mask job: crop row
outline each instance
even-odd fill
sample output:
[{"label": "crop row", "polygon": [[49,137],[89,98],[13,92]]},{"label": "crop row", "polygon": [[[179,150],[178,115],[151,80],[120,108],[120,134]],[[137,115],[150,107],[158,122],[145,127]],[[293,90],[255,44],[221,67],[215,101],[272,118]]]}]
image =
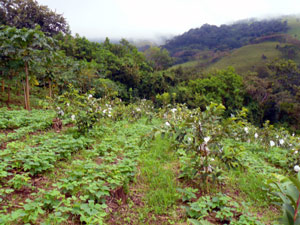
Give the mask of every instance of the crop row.
[{"label": "crop row", "polygon": [[53,111],[37,110],[35,109],[31,111],[23,110],[12,110],[10,111],[4,108],[0,109],[1,116],[0,117],[0,129],[15,129],[17,128],[29,126],[36,123],[40,123],[45,121],[49,121],[52,122],[53,117],[54,119],[55,114]]},{"label": "crop row", "polygon": [[5,165],[5,171],[17,170],[29,172],[31,175],[35,175],[41,173],[54,167],[55,164],[58,160],[70,158],[71,154],[87,147],[91,143],[86,137],[81,137],[76,139],[70,134],[62,134],[51,138],[46,140],[43,138],[35,146],[27,145],[21,142],[14,142],[9,144],[5,150],[1,151],[2,165]]},{"label": "crop row", "polygon": [[[137,166],[137,156],[148,147],[146,146],[139,147],[140,137],[149,131],[150,125],[145,125],[145,120],[141,120],[136,123],[129,125],[127,121],[123,121],[115,123],[109,127],[95,127],[91,133],[96,140],[103,136],[99,144],[94,145],[94,148],[90,149],[84,151],[85,158],[80,160],[75,160],[62,171],[60,176],[53,184],[50,191],[40,189],[38,193],[33,196],[34,200],[27,199],[22,209],[15,210],[10,213],[6,213],[0,214],[0,223],[12,224],[19,223],[60,224],[72,221],[72,222],[92,224],[101,224],[104,222],[108,204],[114,198],[118,200],[126,195],[126,188],[128,184],[133,178],[136,172]],[[48,144],[47,149],[52,149],[56,145],[61,147],[65,145],[67,150],[69,145],[74,147],[77,143],[71,142],[67,144],[63,142],[56,141],[55,144]],[[82,140],[80,148],[84,148],[86,141],[82,137],[76,140]],[[13,161],[6,161],[7,165],[14,165]],[[43,151],[44,147],[38,146],[39,151]],[[39,140],[46,145],[47,141]],[[34,169],[33,172],[41,172]],[[66,136],[63,140],[70,138]],[[63,154],[62,157],[68,157]],[[57,154],[62,155],[59,151]]]},{"label": "crop row", "polygon": [[36,131],[41,131],[45,130],[50,127],[51,127],[52,123],[52,119],[54,118],[55,113],[52,111],[34,110],[30,112],[24,110],[6,111],[2,109],[0,112],[1,113],[0,120],[0,143],[3,143],[20,139],[26,135],[32,133]]}]

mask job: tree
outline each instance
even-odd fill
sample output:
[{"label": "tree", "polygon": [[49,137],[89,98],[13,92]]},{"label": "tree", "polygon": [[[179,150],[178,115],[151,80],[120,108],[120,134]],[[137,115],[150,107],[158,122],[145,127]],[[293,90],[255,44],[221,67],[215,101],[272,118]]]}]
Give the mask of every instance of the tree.
[{"label": "tree", "polygon": [[65,55],[62,51],[52,51],[48,49],[45,49],[43,53],[43,57],[41,61],[35,61],[32,66],[35,74],[39,75],[38,80],[39,78],[40,83],[44,83],[45,88],[47,85],[49,89],[49,97],[52,98],[53,96],[53,87],[55,83],[57,83],[58,78],[64,69],[63,66]]},{"label": "tree", "polygon": [[273,83],[273,98],[279,111],[278,119],[282,120],[282,122],[289,122],[292,126],[296,128],[300,126],[300,120],[299,116],[300,112],[300,71],[297,65],[294,61],[290,60],[286,60],[282,59],[283,60],[276,60],[269,64],[268,66],[271,72],[270,77]]},{"label": "tree", "polygon": [[265,119],[271,120],[269,119],[271,118],[265,118],[265,116],[272,107],[273,103],[272,104],[273,96],[273,84],[272,80],[267,77],[263,78],[259,77],[256,73],[251,73],[244,77],[244,82],[245,90],[247,94],[248,98],[248,104],[249,114],[252,118],[253,122],[255,122],[259,125],[263,124]]},{"label": "tree", "polygon": [[240,22],[230,25],[222,25],[218,27],[214,25],[205,24],[199,28],[191,29],[183,34],[175,37],[167,41],[163,48],[166,48],[170,52],[172,56],[176,57],[178,63],[188,61],[194,59],[201,50],[224,51],[241,47],[255,41],[263,41],[263,37],[280,33],[285,33],[288,29],[287,22],[280,19],[277,20],[249,21]]},{"label": "tree", "polygon": [[266,70],[263,75],[250,74],[246,76],[244,81],[245,89],[249,97],[256,102],[258,107],[254,107],[255,114],[258,115],[257,120],[261,125],[266,119],[274,123],[284,123],[288,124],[290,128],[299,128],[300,124],[299,113],[300,115],[300,71],[296,63],[291,60],[277,59],[267,65]]},{"label": "tree", "polygon": [[66,33],[70,33],[69,26],[63,16],[52,11],[47,6],[39,5],[37,1],[33,0],[0,0],[0,24],[11,26],[15,26],[17,28],[25,28],[34,29],[36,25],[40,26],[42,31],[51,36],[58,34],[60,32]]},{"label": "tree", "polygon": [[54,43],[52,38],[47,37],[44,33],[37,28],[35,29],[28,29],[24,28],[22,29],[18,29],[14,27],[7,27],[0,31],[0,51],[2,55],[8,57],[13,61],[19,61],[21,64],[25,72],[25,81],[24,90],[25,108],[30,111],[30,87],[29,83],[30,75],[30,66],[33,61],[40,61],[44,56],[43,54],[45,50],[52,51],[53,48],[50,45]]},{"label": "tree", "polygon": [[21,61],[16,58],[12,54],[8,56],[4,55],[2,51],[0,54],[0,67],[2,82],[2,92],[4,95],[5,89],[5,80],[7,80],[7,89],[6,87],[7,93],[7,103],[6,101],[7,107],[9,107],[11,94],[11,84],[13,79],[17,76],[20,71]]},{"label": "tree", "polygon": [[243,81],[242,77],[237,74],[236,73],[233,68],[229,68],[226,70],[217,71],[215,74],[210,74],[206,77],[202,79],[191,80],[186,83],[183,83],[179,85],[177,94],[179,102],[183,103],[187,103],[191,107],[201,107],[203,110],[212,102],[224,105],[226,108],[226,116],[230,116],[231,113],[235,113],[235,111],[242,108],[244,100]]},{"label": "tree", "polygon": [[166,49],[162,49],[158,47],[151,47],[145,51],[145,55],[147,60],[149,61],[151,66],[156,70],[164,70],[171,66],[173,64],[174,60],[170,57],[169,53]]}]

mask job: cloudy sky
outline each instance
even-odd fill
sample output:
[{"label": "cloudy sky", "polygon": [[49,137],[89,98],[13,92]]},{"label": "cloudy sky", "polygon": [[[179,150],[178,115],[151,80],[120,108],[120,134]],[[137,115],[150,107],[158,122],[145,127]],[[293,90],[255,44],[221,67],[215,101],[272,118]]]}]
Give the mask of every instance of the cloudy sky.
[{"label": "cloudy sky", "polygon": [[59,13],[64,15],[70,25],[73,34],[77,33],[88,38],[101,38],[105,37],[116,38],[137,38],[146,39],[164,36],[180,34],[192,28],[200,27],[204,23],[219,25],[232,22],[238,20],[253,17],[270,17],[279,15],[296,14],[300,13],[300,0],[37,0],[40,4],[45,5]]}]

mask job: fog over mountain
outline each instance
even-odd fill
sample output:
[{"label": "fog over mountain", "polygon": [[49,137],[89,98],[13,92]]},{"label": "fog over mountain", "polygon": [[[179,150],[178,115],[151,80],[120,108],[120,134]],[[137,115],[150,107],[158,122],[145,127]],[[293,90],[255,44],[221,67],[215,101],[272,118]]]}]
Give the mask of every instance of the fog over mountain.
[{"label": "fog over mountain", "polygon": [[156,0],[113,0],[109,1],[103,0],[88,0],[84,1],[76,0],[67,0],[63,1],[57,0],[38,0],[39,3],[46,5],[50,8],[64,15],[70,24],[73,34],[77,33],[90,39],[99,39],[107,37],[114,39],[126,38],[143,39],[153,39],[160,40],[160,37],[167,37],[180,34],[192,28],[199,27],[205,23],[217,25],[225,24],[244,19],[253,17],[258,18],[274,17],[280,15],[296,14],[300,13],[300,3],[296,0],[288,0],[284,1],[276,0],[249,0],[245,1],[233,0],[224,1],[214,0],[166,0],[162,1]]}]

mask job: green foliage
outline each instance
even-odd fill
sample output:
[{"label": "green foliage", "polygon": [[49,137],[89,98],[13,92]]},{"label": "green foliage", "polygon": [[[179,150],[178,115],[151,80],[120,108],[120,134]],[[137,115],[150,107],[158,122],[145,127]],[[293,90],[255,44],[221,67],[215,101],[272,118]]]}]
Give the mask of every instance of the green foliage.
[{"label": "green foliage", "polygon": [[[262,224],[256,218],[249,215],[241,211],[238,203],[232,200],[229,196],[220,193],[215,196],[203,196],[195,202],[191,202],[185,207],[188,217],[196,219],[199,221],[199,224],[202,224],[204,219],[213,214],[215,218],[218,222],[224,223],[235,224],[258,224],[256,225]],[[193,224],[197,224],[195,220]]]},{"label": "green foliage", "polygon": [[300,203],[300,177],[299,172],[297,177],[292,176],[287,179],[283,179],[280,183],[276,183],[277,186],[279,190],[280,191],[273,194],[277,195],[282,201],[281,205],[283,213],[283,215],[280,221],[283,224],[292,225],[296,224],[300,224],[299,201]]},{"label": "green foliage", "polygon": [[[103,44],[90,42],[84,37],[59,34],[54,41],[37,28],[33,30],[4,27],[0,31],[0,63],[1,77],[6,84],[5,90],[10,90],[10,85],[28,78],[27,83],[33,85],[32,90],[41,98],[41,87],[49,88],[49,96],[62,95],[43,104],[49,111],[39,110],[26,111],[2,109],[0,119],[1,162],[0,167],[0,224],[62,224],[70,222],[92,224],[104,224],[109,210],[107,202],[120,206],[129,200],[132,182],[138,180],[142,182],[144,207],[140,212],[171,216],[170,210],[177,211],[176,205],[180,197],[187,206],[189,221],[194,224],[208,224],[211,219],[219,223],[242,224],[260,224],[257,219],[244,213],[245,207],[223,194],[204,196],[195,201],[199,194],[213,193],[225,187],[226,192],[238,193],[236,198],[245,198],[252,206],[267,207],[277,198],[269,196],[272,191],[278,191],[276,186],[267,184],[277,179],[272,174],[288,174],[299,169],[299,137],[266,122],[260,129],[247,122],[247,113],[258,114],[254,119],[262,123],[273,114],[276,118],[270,122],[280,121],[297,124],[299,87],[297,65],[291,61],[276,61],[269,65],[265,78],[254,75],[243,80],[232,68],[207,75],[199,76],[194,69],[183,73],[182,68],[171,71],[162,71],[172,63],[167,51],[156,48],[149,49],[145,56],[124,39],[118,44],[113,44],[107,38]],[[285,202],[284,209],[286,219],[293,211],[288,204],[295,208],[296,199],[291,200],[290,186],[278,186]],[[76,127],[64,128],[59,133],[47,132],[55,115],[52,107],[64,124],[75,123]],[[19,195],[20,191],[33,192],[26,201]],[[45,177],[38,190],[33,188],[40,177]],[[144,224],[148,222],[145,215],[139,215]],[[56,43],[61,50],[54,52]],[[154,109],[153,102],[162,107]],[[292,178],[292,183],[298,187],[298,183]],[[175,105],[177,101],[187,105]],[[12,90],[21,89],[20,84]],[[25,204],[19,204],[23,199]]]},{"label": "green foliage", "polygon": [[242,109],[244,98],[242,78],[238,75],[235,72],[232,68],[227,69],[229,70],[220,71],[215,74],[210,74],[207,78],[194,80],[190,80],[186,85],[181,84],[178,89],[177,98],[180,103],[186,103],[192,107],[200,107],[203,109],[212,102],[223,104],[227,109],[226,115],[228,116],[233,113],[238,109]]},{"label": "green foliage", "polygon": [[9,172],[12,168],[22,171],[28,171],[32,175],[36,175],[53,168],[58,160],[70,158],[71,154],[76,152],[87,147],[91,142],[87,139],[82,137],[77,139],[73,139],[72,134],[62,135],[58,137],[44,136],[38,140],[34,140],[36,146],[34,147],[25,144],[21,142],[20,143],[16,142],[9,143],[6,149],[1,154],[3,161],[11,165],[4,170]]},{"label": "green foliage", "polygon": [[[63,134],[49,133],[39,136],[34,136],[25,142],[14,142],[9,144],[5,150],[1,151],[1,177],[1,204],[7,205],[13,207],[5,198],[15,191],[8,187],[15,185],[15,189],[24,188],[31,183],[27,174],[23,172],[12,177],[11,170],[16,171],[19,169],[13,166],[18,165],[20,169],[24,166],[20,160],[25,159],[30,163],[31,159],[38,160],[34,163],[44,163],[30,169],[35,178],[45,170],[44,164],[55,165],[65,165],[55,171],[56,175],[55,180],[48,184],[47,188],[43,186],[39,188],[38,192],[32,194],[27,202],[16,209],[12,208],[11,212],[1,211],[0,216],[0,223],[7,224],[25,223],[58,224],[65,223],[71,219],[89,224],[104,224],[107,206],[104,202],[109,198],[113,200],[115,191],[123,188],[126,193],[128,183],[133,180],[135,174],[137,169],[137,157],[142,151],[146,151],[146,145],[139,148],[140,136],[145,134],[151,125],[145,125],[145,119],[130,123],[123,121],[114,122],[107,120],[102,126],[95,126],[92,128],[88,138],[81,137],[76,139],[73,138],[72,128],[67,132]],[[76,160],[71,163],[62,161],[59,159],[65,159],[70,157],[71,153],[79,152],[79,150],[85,152],[81,157],[87,157]],[[86,149],[94,138],[101,140],[94,148]],[[54,161],[48,162],[49,159],[44,157],[46,153],[50,155]],[[138,106],[143,110],[145,102]]]},{"label": "green foliage", "polygon": [[166,106],[169,104],[170,104],[171,98],[169,93],[163,93],[162,95],[158,94],[156,96],[156,100],[159,105]]},{"label": "green foliage", "polygon": [[291,60],[277,59],[268,64],[267,65],[267,69],[261,77],[254,75],[247,77],[244,83],[248,94],[258,103],[260,108],[259,113],[261,117],[259,122],[261,123],[265,120],[269,120],[273,123],[288,123],[291,129],[298,129],[299,123],[298,119],[299,109],[298,98],[299,94],[299,77],[300,73],[296,63]]},{"label": "green foliage", "polygon": [[178,58],[177,62],[181,63],[191,59],[201,50],[216,50],[222,51],[241,47],[250,43],[253,39],[277,33],[284,32],[288,30],[287,22],[280,19],[275,20],[255,21],[248,21],[240,22],[230,25],[222,25],[219,27],[213,25],[205,24],[201,28],[192,29],[182,35],[177,36],[167,42],[163,47],[170,51],[172,56],[177,54]]},{"label": "green foliage", "polygon": [[105,79],[101,78],[95,82],[95,97],[100,98],[98,97],[112,99],[116,97],[120,97],[123,99],[129,99],[128,93],[125,85],[118,82],[115,82],[109,79]]},{"label": "green foliage", "polygon": [[2,13],[2,18],[0,21],[3,25],[8,25],[13,27],[34,29],[37,25],[41,26],[42,31],[50,35],[54,35],[60,32],[69,33],[69,28],[65,18],[61,15],[51,10],[47,6],[39,5],[37,1],[27,0],[17,1],[19,0],[11,0],[9,1],[1,1],[0,5],[0,9]]},{"label": "green foliage", "polygon": [[51,44],[53,44],[53,39],[49,37],[45,36],[45,35],[38,27],[34,29],[25,29],[27,28],[18,29],[14,27],[2,27],[1,31],[0,40],[1,53],[12,58],[12,60],[20,60],[24,63],[27,62],[31,62],[35,60],[40,60],[42,51],[40,49],[48,50],[52,50]]},{"label": "green foliage", "polygon": [[8,181],[8,184],[13,188],[17,190],[19,190],[25,186],[31,186],[28,183],[28,182],[30,179],[29,174],[27,173],[23,173],[25,174],[16,174],[13,178]]},{"label": "green foliage", "polygon": [[[74,136],[74,127],[59,133],[50,132],[10,143],[0,153],[2,161],[0,168],[1,202],[6,208],[0,214],[0,223],[38,223],[53,224],[66,223],[70,218],[83,223],[98,224],[104,223],[106,214],[109,210],[104,202],[111,201],[119,205],[125,202],[122,196],[118,196],[118,192],[130,193],[129,185],[137,178],[143,183],[145,205],[140,213],[164,214],[174,209],[180,197],[188,206],[190,222],[201,224],[212,218],[219,223],[243,224],[259,224],[257,219],[244,213],[245,207],[235,203],[226,196],[212,196],[195,201],[197,194],[213,193],[223,187],[238,194],[252,205],[267,207],[274,198],[270,198],[270,193],[277,190],[275,186],[268,187],[267,183],[274,180],[273,174],[283,174],[290,171],[285,156],[291,157],[299,145],[299,137],[288,133],[285,129],[279,129],[267,123],[263,128],[254,127],[246,119],[248,110],[244,109],[228,118],[223,117],[225,110],[223,105],[212,104],[204,111],[198,109],[188,109],[185,105],[168,106],[155,113],[150,101],[143,100],[127,105],[118,99],[101,98],[97,100],[91,96],[72,90],[57,104],[64,113],[62,118],[66,117],[65,123],[72,121],[71,116],[77,110],[85,111],[90,100],[100,112],[102,124],[94,122],[86,136]],[[40,122],[43,110],[34,110],[30,112],[4,110],[2,122],[3,127],[13,129]],[[30,201],[16,210],[7,200],[21,190],[32,190],[30,184],[39,176],[49,174],[44,172],[49,172],[52,180],[47,189],[43,187],[30,197]],[[55,112],[49,111],[45,118],[53,118]],[[181,187],[180,182],[193,185]],[[151,123],[146,123],[147,118],[153,118]],[[59,165],[55,175],[51,172]],[[175,179],[179,176],[186,179]],[[157,115],[161,120],[154,119]],[[73,159],[71,163],[67,159]]]},{"label": "green foliage", "polygon": [[156,95],[160,95],[169,91],[170,87],[171,86],[176,84],[177,82],[174,73],[173,73],[169,71],[156,71],[152,73],[146,73],[142,75],[142,78],[140,83],[138,87],[139,91],[139,95],[144,98],[148,98],[149,99],[154,100]]},{"label": "green foliage", "polygon": [[223,147],[220,151],[219,158],[221,162],[225,164],[228,169],[233,168],[242,167],[241,159],[245,153],[245,149],[243,145],[235,142],[233,142],[230,140],[225,140],[223,143]]},{"label": "green foliage", "polygon": [[100,118],[101,113],[99,104],[98,104],[96,99],[92,95],[91,93],[81,94],[76,90],[71,85],[69,91],[59,96],[57,102],[59,106],[57,108],[59,116],[64,116],[65,114],[71,118],[75,123],[80,134],[84,134],[88,132]]},{"label": "green foliage", "polygon": [[25,110],[13,110],[9,111],[4,107],[1,111],[0,122],[0,131],[3,130],[9,129],[14,132],[0,134],[0,141],[3,143],[19,139],[31,133],[38,131],[42,131],[47,129],[52,126],[52,121],[54,117],[54,112],[50,110],[46,112],[43,110],[33,110],[29,112]]},{"label": "green foliage", "polygon": [[11,62],[18,62],[12,70],[16,73],[19,73],[21,68],[25,73],[25,80],[23,76],[21,77],[25,82],[24,88],[25,106],[27,110],[30,110],[30,87],[29,79],[34,80],[32,76],[28,73],[32,72],[31,66],[35,62],[39,62],[48,54],[53,51],[54,40],[51,38],[46,36],[38,27],[34,29],[25,29],[27,28],[18,29],[14,27],[0,27],[0,58],[6,58],[6,61]]},{"label": "green foliage", "polygon": [[188,187],[184,189],[179,188],[176,190],[180,193],[181,193],[182,196],[182,200],[183,202],[190,201],[195,198],[196,198],[196,197],[195,193],[198,192],[198,189],[190,188],[192,187]]},{"label": "green foliage", "polygon": [[[181,164],[181,177],[197,180],[200,179],[202,183],[206,185],[206,190],[208,190],[208,180],[211,179],[215,182],[220,177],[221,172],[215,160],[219,153],[218,146],[223,134],[220,123],[221,117],[225,109],[223,105],[211,104],[203,113],[199,108],[193,111],[189,111],[184,107],[180,107],[171,109],[170,112],[172,115],[170,122],[166,122],[162,134],[167,135],[174,140],[173,147],[178,150],[179,159]],[[213,151],[209,148],[213,147]],[[163,115],[166,116],[167,112]]]},{"label": "green foliage", "polygon": [[144,53],[146,57],[146,58],[150,63],[151,66],[156,70],[164,70],[171,66],[173,64],[173,60],[170,56],[168,51],[166,49],[162,49],[158,47],[149,47]]}]

